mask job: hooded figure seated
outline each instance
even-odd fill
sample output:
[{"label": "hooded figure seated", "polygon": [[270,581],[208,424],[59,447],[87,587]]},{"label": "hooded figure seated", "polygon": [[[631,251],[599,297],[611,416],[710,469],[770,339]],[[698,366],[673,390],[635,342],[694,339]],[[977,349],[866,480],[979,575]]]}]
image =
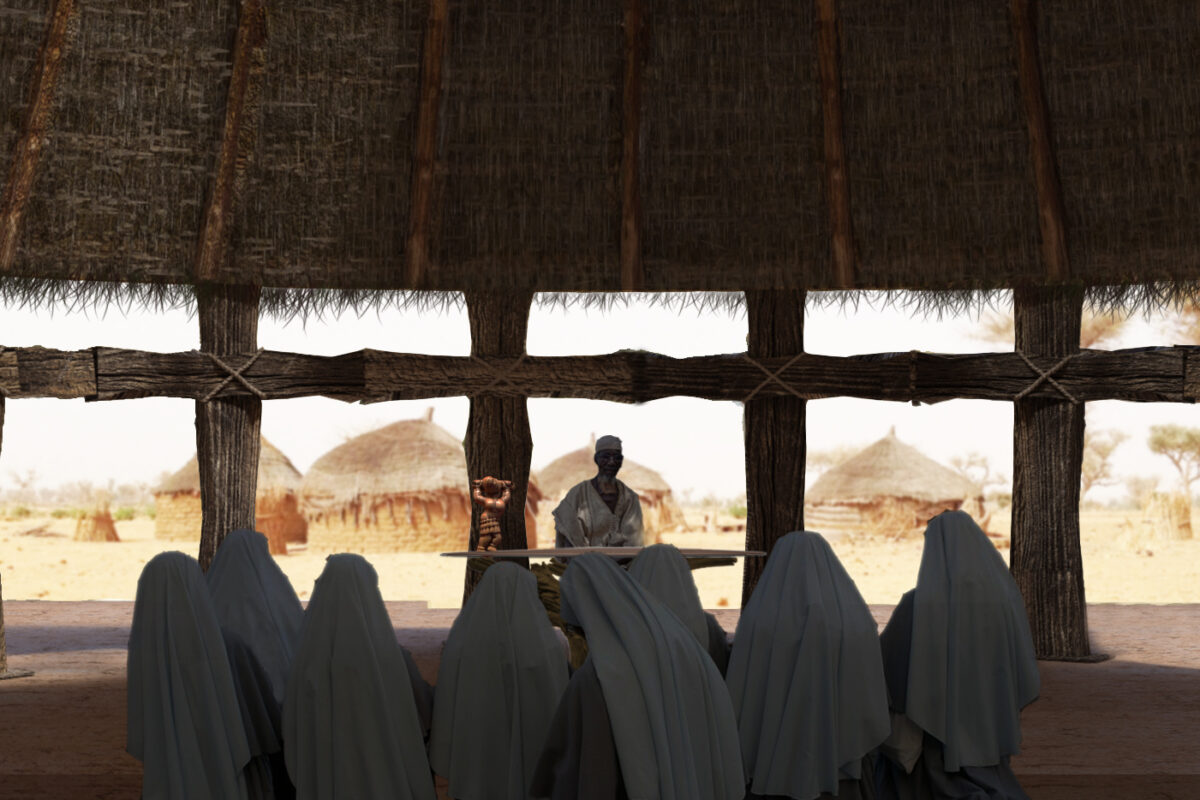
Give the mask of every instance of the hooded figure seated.
[{"label": "hooded figure seated", "polygon": [[805,800],[832,798],[851,800],[874,797],[873,751],[887,738],[890,728],[886,689],[876,623],[860,593],[826,541],[816,532],[791,532],[776,543],[750,599],[739,618],[726,679],[738,721],[749,798]]},{"label": "hooded figure seated", "polygon": [[217,619],[224,636],[250,748],[254,757],[246,770],[250,798],[291,798],[295,793],[287,774],[282,750],[281,711],[285,688],[305,612],[289,581],[270,554],[267,537],[258,532],[242,529],[231,532],[222,542],[205,576]]},{"label": "hooded figure seated", "polygon": [[439,665],[429,759],[435,772],[448,780],[449,795],[456,800],[527,800],[532,776],[554,713],[567,686],[568,672],[567,657],[539,599],[536,579],[530,571],[511,563],[500,562],[489,567],[452,626]]},{"label": "hooded figure seated", "polygon": [[723,676],[728,665],[729,647],[727,634],[713,615],[704,612],[692,572],[685,558],[673,544],[657,544],[644,548],[628,567],[629,574],[648,592],[669,608],[696,637],[712,658]]},{"label": "hooded figure seated", "polygon": [[139,579],[128,648],[127,751],[144,764],[142,796],[145,800],[246,800],[248,796],[245,771],[252,755],[247,739],[227,652],[201,569],[195,559],[177,551],[158,554],[147,563]]},{"label": "hooded figure seated", "polygon": [[1020,710],[1037,698],[1041,683],[1023,599],[1002,557],[977,524],[963,511],[948,511],[932,519],[926,529],[924,550],[916,588],[904,595],[880,637],[893,717],[893,734],[883,746],[877,769],[880,798],[1027,798],[1009,767],[1009,757],[1020,750]]},{"label": "hooded figure seated", "polygon": [[590,554],[573,558],[561,580],[561,616],[570,625],[582,628],[588,639],[589,657],[572,677],[551,724],[544,751],[536,769],[530,797],[558,800],[613,800],[617,798],[659,798],[663,800],[742,800],[745,790],[736,724],[727,689],[709,655],[680,620],[606,556]]},{"label": "hooded figure seated", "polygon": [[283,709],[284,748],[287,767],[300,800],[342,800],[352,798],[387,798],[391,800],[435,800],[434,786],[425,747],[423,726],[414,687],[424,684],[407,652],[398,642],[378,588],[377,572],[363,557],[351,554],[331,555],[315,584],[286,688]]},{"label": "hooded figure seated", "polygon": [[597,440],[594,460],[598,468],[597,476],[573,486],[553,512],[556,534],[556,547],[602,547],[641,546],[643,542],[643,521],[640,501],[636,493],[615,477],[623,462],[620,438],[606,434]]}]

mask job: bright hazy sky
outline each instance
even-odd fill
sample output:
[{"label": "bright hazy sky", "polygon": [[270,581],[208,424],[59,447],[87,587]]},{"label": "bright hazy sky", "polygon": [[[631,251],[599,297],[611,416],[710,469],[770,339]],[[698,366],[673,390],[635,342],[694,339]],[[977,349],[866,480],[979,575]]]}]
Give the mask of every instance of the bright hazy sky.
[{"label": "bright hazy sky", "polygon": [[[157,398],[91,403],[80,400],[9,399],[0,462],[0,489],[13,488],[12,474],[35,469],[42,487],[88,479],[96,484],[155,481],[163,471],[179,469],[195,452],[194,405],[192,400]],[[534,470],[568,451],[586,444],[591,433],[620,435],[628,458],[658,470],[676,490],[731,497],[745,490],[741,404],[674,397],[638,406],[589,400],[530,399]],[[1012,404],[1003,402],[964,400],[917,407],[905,403],[828,398],[808,403],[808,448],[816,450],[847,444],[867,446],[895,426],[898,437],[942,463],[973,450],[987,455],[996,470],[1012,478]],[[636,347],[679,357],[744,351],[747,326],[743,313],[678,311],[633,304],[606,312],[536,308],[531,311],[527,349],[531,355],[599,354]],[[466,311],[420,313],[393,311],[284,325],[264,316],[258,338],[265,349],[333,355],[365,348],[467,356],[470,344]],[[321,455],[351,436],[434,409],[434,420],[460,439],[465,433],[469,401],[462,397],[423,401],[401,401],[362,406],[321,398],[265,401],[261,431],[303,472]],[[96,311],[69,313],[0,308],[3,345],[79,349],[99,345],[170,352],[199,348],[198,323],[184,311],[123,313],[114,306],[103,319]],[[832,355],[919,350],[952,353],[1008,349],[972,338],[975,316],[926,320],[900,308],[862,305],[842,311],[810,308],[805,318],[806,351]],[[1149,453],[1144,444],[1149,425],[1170,422],[1200,426],[1200,412],[1185,404],[1142,404],[1108,401],[1087,404],[1088,427],[1123,429],[1131,438],[1115,452],[1119,475],[1156,474],[1174,482],[1175,472],[1166,459]],[[1112,348],[1172,343],[1164,318],[1145,319],[1138,314]],[[1098,500],[1125,493],[1121,485],[1090,494]]]}]

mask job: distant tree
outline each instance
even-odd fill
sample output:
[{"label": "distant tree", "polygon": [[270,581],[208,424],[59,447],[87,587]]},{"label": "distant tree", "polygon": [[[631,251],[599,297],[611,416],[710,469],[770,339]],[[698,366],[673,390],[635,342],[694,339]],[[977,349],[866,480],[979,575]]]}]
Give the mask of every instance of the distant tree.
[{"label": "distant tree", "polygon": [[[1085,311],[1082,317],[1080,343],[1081,348],[1095,348],[1109,343],[1120,336],[1128,320],[1114,315],[1103,314],[1097,315]],[[1002,314],[993,313],[981,317],[979,327],[973,338],[993,343],[1011,345],[1015,340],[1015,322],[1013,314],[1011,312]]]},{"label": "distant tree", "polygon": [[1133,507],[1139,509],[1145,508],[1158,488],[1159,480],[1158,476],[1132,476],[1125,479],[1125,485],[1128,498]]},{"label": "distant tree", "polygon": [[1180,476],[1180,482],[1183,488],[1183,497],[1187,499],[1188,515],[1175,534],[1182,539],[1190,539],[1192,535],[1192,520],[1189,513],[1192,508],[1192,486],[1200,477],[1200,428],[1187,428],[1180,425],[1155,425],[1150,427],[1150,438],[1146,443],[1152,453],[1168,457]]},{"label": "distant tree", "polygon": [[994,486],[1005,486],[1008,482],[1008,478],[1001,473],[993,473],[987,457],[976,451],[972,451],[967,454],[953,457],[950,462],[953,469],[986,491]]},{"label": "distant tree", "polygon": [[1151,426],[1147,444],[1151,452],[1167,457],[1175,467],[1180,476],[1181,486],[1185,495],[1190,498],[1192,493],[1192,486],[1200,477],[1200,428],[1189,428],[1178,425],[1156,425]]},{"label": "distant tree", "polygon": [[1128,438],[1127,434],[1112,429],[1098,430],[1085,429],[1083,457],[1081,475],[1081,500],[1092,488],[1116,484],[1118,480],[1112,475],[1113,465],[1111,460],[1113,452],[1120,444]]},{"label": "distant tree", "polygon": [[11,494],[15,501],[22,504],[31,504],[36,503],[38,475],[35,469],[29,468],[22,474],[15,471],[10,471],[10,476],[16,488]]}]

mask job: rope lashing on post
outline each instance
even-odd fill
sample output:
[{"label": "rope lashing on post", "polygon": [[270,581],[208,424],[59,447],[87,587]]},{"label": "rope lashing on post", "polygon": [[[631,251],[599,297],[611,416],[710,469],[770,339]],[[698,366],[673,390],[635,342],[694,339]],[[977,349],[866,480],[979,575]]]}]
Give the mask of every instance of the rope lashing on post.
[{"label": "rope lashing on post", "polygon": [[800,353],[793,356],[784,365],[773,373],[764,365],[750,356],[746,353],[741,353],[742,357],[759,368],[767,377],[752,391],[743,399],[742,403],[747,403],[761,390],[772,382],[777,383],[786,390],[801,400],[808,400],[802,394],[779,377],[787,369],[804,354]]},{"label": "rope lashing on post", "polygon": [[510,380],[509,375],[526,359],[526,354],[522,353],[508,368],[502,371],[491,362],[472,354],[470,358],[488,368],[493,373],[493,379],[487,384],[476,390],[475,393],[480,393],[488,391],[500,383],[505,383],[513,389],[518,391],[518,387]]},{"label": "rope lashing on post", "polygon": [[1079,404],[1080,400],[1074,396],[1051,376],[1068,363],[1077,353],[1064,357],[1047,371],[1043,371],[1032,362],[1027,355],[1020,351],[1016,352],[1038,376],[1031,384],[1014,397],[1013,402],[1021,400],[1040,386],[1043,381],[1048,382],[1073,404]]},{"label": "rope lashing on post", "polygon": [[210,359],[229,373],[227,377],[203,398],[201,402],[209,402],[227,385],[233,380],[237,380],[247,389],[261,400],[266,400],[266,394],[247,381],[242,373],[252,365],[264,352],[266,348],[261,348],[243,365],[237,369],[233,368],[216,355],[212,353],[205,353]]}]

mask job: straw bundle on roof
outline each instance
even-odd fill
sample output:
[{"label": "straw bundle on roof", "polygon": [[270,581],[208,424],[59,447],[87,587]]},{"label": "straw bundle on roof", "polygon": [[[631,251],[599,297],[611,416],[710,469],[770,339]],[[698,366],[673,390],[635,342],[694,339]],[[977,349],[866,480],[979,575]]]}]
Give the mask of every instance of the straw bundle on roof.
[{"label": "straw bundle on roof", "polygon": [[[301,474],[284,454],[262,437],[256,495],[256,529],[266,535],[273,554],[286,554],[287,542],[304,542],[306,537],[306,523],[299,511],[297,494],[301,481]],[[156,509],[155,534],[158,539],[199,541],[201,516],[200,481],[198,459],[194,456],[183,467],[167,479],[155,492]]]},{"label": "straw bundle on roof", "polygon": [[876,531],[897,535],[924,529],[929,519],[944,510],[963,509],[979,520],[983,509],[983,493],[980,487],[957,472],[941,465],[896,438],[894,426],[889,434],[846,461],[823,474],[806,493],[805,527],[827,535]]},{"label": "straw bundle on roof", "polygon": [[[658,542],[663,531],[685,527],[684,516],[673,495],[672,490],[658,472],[625,458],[617,478],[638,494],[642,509],[647,544]],[[552,511],[574,485],[596,476],[597,467],[594,461],[595,449],[595,436],[593,433],[589,445],[563,455],[539,471],[540,489],[546,501],[538,519],[548,533],[548,541],[553,538],[554,525]]]},{"label": "straw bundle on roof", "polygon": [[[432,408],[424,418],[400,421],[359,436],[331,450],[314,463],[305,477],[300,492],[303,512],[308,519],[309,549],[332,552],[430,552],[468,549],[471,513],[465,452],[462,443],[432,421]],[[527,538],[532,548],[536,540],[534,517],[527,502],[526,513]]]}]

